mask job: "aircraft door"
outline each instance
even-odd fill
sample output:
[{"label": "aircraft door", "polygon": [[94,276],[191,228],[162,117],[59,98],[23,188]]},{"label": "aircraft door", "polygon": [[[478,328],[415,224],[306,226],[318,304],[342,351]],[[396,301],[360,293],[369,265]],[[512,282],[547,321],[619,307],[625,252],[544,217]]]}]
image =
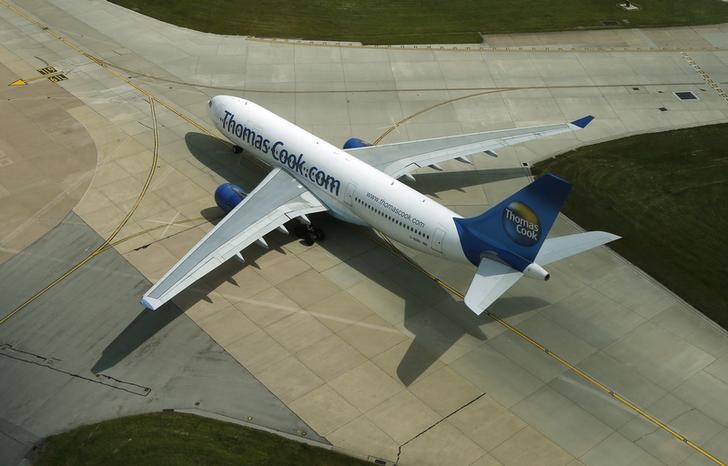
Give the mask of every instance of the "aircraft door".
[{"label": "aircraft door", "polygon": [[353,183],[347,183],[344,199],[347,204],[351,206],[353,205],[353,202],[355,194],[357,190],[357,186]]},{"label": "aircraft door", "polygon": [[442,245],[445,232],[442,228],[436,228],[433,234],[431,245],[432,249],[438,252],[442,252]]}]

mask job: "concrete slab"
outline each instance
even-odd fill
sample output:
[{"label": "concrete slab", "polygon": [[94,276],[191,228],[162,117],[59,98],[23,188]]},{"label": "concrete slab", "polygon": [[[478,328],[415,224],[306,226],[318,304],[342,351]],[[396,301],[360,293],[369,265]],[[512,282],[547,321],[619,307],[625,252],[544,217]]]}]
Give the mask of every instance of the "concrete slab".
[{"label": "concrete slab", "polygon": [[528,426],[525,421],[486,395],[462,409],[454,414],[447,420],[476,443],[485,451],[490,451]]},{"label": "concrete slab", "polygon": [[610,435],[611,429],[584,410],[578,406],[548,387],[543,387],[536,392],[513,407],[513,412],[538,430],[561,446],[575,457],[579,458]]},{"label": "concrete slab", "polygon": [[530,426],[527,426],[521,430],[489,453],[504,465],[540,464],[549,465],[563,465],[568,463],[574,458],[565,451]]},{"label": "concrete slab", "polygon": [[467,465],[471,464],[485,453],[479,446],[470,440],[451,424],[446,421],[435,426],[403,447],[401,457],[402,462],[409,464],[440,464]]},{"label": "concrete slab", "polygon": [[331,386],[343,397],[350,403],[356,407],[361,411],[367,411],[393,396],[402,389],[400,385],[393,379],[371,362],[366,362],[341,375],[330,382]]}]

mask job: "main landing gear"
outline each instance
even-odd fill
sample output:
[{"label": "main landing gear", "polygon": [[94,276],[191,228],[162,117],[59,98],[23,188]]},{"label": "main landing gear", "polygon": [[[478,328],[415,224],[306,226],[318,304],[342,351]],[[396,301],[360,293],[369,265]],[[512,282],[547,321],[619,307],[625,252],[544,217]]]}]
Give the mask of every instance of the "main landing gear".
[{"label": "main landing gear", "polygon": [[325,236],[324,231],[310,224],[299,224],[294,230],[295,235],[302,239],[304,243],[309,246],[313,245],[317,241],[321,241],[325,240]]}]

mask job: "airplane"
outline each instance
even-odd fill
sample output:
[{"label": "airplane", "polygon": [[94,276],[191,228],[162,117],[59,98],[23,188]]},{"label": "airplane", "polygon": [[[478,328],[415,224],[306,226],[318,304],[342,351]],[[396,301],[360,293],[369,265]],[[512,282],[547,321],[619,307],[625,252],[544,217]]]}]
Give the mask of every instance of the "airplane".
[{"label": "airplane", "polygon": [[543,266],[618,239],[616,235],[598,231],[580,233],[554,238],[546,238],[572,185],[554,174],[546,174],[481,214],[465,218],[398,180],[401,176],[414,181],[413,171],[428,166],[440,169],[439,163],[453,159],[472,164],[468,156],[481,152],[495,157],[497,149],[530,140],[585,128],[595,118],[591,115],[566,123],[508,129],[372,146],[358,138],[350,138],[340,149],[251,101],[232,96],[218,95],[208,101],[208,113],[216,128],[231,141],[235,152],[247,152],[274,168],[250,193],[231,183],[220,184],[215,193],[216,203],[227,215],[142,296],[141,303],[146,309],[155,310],[232,257],[245,262],[241,252],[252,243],[268,248],[264,236],[275,229],[287,234],[286,222],[297,220],[304,240],[309,245],[323,238],[324,233],[310,222],[309,214],[325,212],[342,221],[372,227],[401,243],[417,250],[454,261],[472,264],[477,268],[464,299],[466,306],[479,315],[523,276],[546,281],[550,276]]}]

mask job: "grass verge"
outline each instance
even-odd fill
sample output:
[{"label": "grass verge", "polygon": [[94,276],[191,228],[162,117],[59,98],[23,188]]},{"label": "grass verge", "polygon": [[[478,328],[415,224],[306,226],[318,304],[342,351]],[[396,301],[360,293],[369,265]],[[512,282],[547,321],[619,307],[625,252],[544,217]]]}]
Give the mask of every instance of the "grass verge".
[{"label": "grass verge", "polygon": [[189,465],[211,464],[218,465],[285,465],[298,464],[336,466],[372,464],[326,450],[310,446],[271,434],[233,424],[184,413],[162,412],[122,418],[81,427],[48,438],[33,465],[39,466],[50,465],[127,465],[134,464]]},{"label": "grass verge", "polygon": [[623,239],[610,244],[612,248],[700,310],[723,327],[728,329],[728,294],[725,290],[728,279],[728,167],[728,123],[630,137],[585,147],[536,164],[533,168],[534,174],[551,172],[572,182],[574,187],[562,212],[587,230],[605,230],[620,235]]},{"label": "grass verge", "polygon": [[498,33],[558,31],[582,28],[679,26],[728,22],[728,3],[717,0],[642,0],[637,2],[642,9],[629,12],[617,6],[617,0],[457,0],[453,1],[431,0],[370,0],[366,2],[354,2],[350,0],[314,0],[303,2],[275,0],[176,0],[110,0],[115,3],[163,21],[201,31],[225,34],[361,42],[369,44],[480,43],[479,31],[487,34]]}]

